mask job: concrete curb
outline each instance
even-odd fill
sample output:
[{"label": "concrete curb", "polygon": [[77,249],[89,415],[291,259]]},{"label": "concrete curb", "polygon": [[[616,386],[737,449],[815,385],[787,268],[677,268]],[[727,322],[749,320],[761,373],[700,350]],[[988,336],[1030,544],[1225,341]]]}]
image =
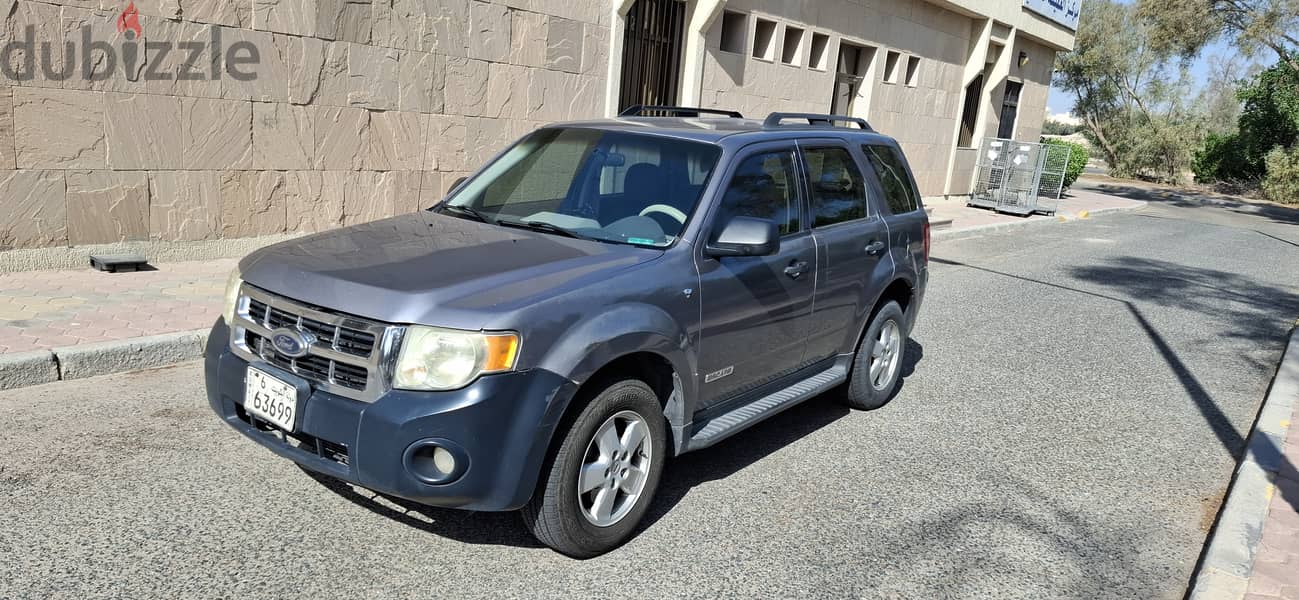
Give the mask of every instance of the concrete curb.
[{"label": "concrete curb", "polygon": [[1132,206],[1100,208],[1088,211],[1088,217],[1081,217],[1073,214],[1059,213],[1054,217],[1034,218],[1026,218],[1022,220],[984,225],[954,230],[939,230],[932,233],[933,240],[959,240],[1017,228],[1081,220],[1096,216],[1113,213],[1136,211],[1146,207],[1148,203],[1143,201],[1134,201],[1138,202]]},{"label": "concrete curb", "polygon": [[1291,331],[1289,342],[1247,444],[1246,453],[1236,471],[1223,507],[1188,595],[1191,600],[1239,599],[1245,597],[1274,488],[1273,482],[1284,460],[1282,455],[1296,399],[1299,395],[1299,326]]},{"label": "concrete curb", "polygon": [[17,388],[41,384],[158,367],[201,358],[208,334],[208,329],[204,329],[45,350],[11,354],[0,354],[0,390]]}]

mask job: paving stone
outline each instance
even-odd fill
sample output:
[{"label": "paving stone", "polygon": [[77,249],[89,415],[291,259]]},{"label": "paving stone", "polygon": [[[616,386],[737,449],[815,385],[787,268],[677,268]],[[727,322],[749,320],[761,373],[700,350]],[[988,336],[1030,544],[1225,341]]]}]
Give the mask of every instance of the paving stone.
[{"label": "paving stone", "polygon": [[555,17],[549,19],[547,39],[546,60],[546,67],[553,69],[576,73],[581,71],[583,51],[583,24],[578,21]]},{"label": "paving stone", "polygon": [[190,21],[223,25],[235,27],[252,26],[252,4],[247,0],[184,0],[183,19]]},{"label": "paving stone", "polygon": [[371,44],[378,46],[411,50],[417,50],[421,48],[423,27],[425,23],[425,9],[423,0],[377,0],[373,3]]},{"label": "paving stone", "polygon": [[67,237],[65,180],[63,171],[9,171],[0,173],[0,250],[53,246],[67,244]]},{"label": "paving stone", "polygon": [[502,4],[492,4],[481,2],[472,2],[470,8],[470,32],[467,51],[470,58],[495,62],[504,62],[509,58],[511,23],[508,8]]},{"label": "paving stone", "polygon": [[381,174],[367,171],[338,174],[342,181],[329,182],[327,177],[326,185],[340,185],[344,192],[344,209],[343,222],[344,226],[368,222],[391,216],[395,213],[395,204],[391,188],[379,185],[386,182],[380,179]]},{"label": "paving stone", "polygon": [[219,173],[214,171],[154,171],[149,174],[150,185],[149,204],[149,230],[151,238],[166,241],[186,241],[212,239],[219,233],[221,209]]},{"label": "paving stone", "polygon": [[13,88],[14,143],[17,168],[100,169],[107,167],[106,156],[104,100],[101,93],[53,89]]},{"label": "paving stone", "polygon": [[399,60],[399,110],[423,113],[440,113],[444,110],[445,66],[445,56],[415,51],[407,51],[402,53]]},{"label": "paving stone", "polygon": [[365,168],[379,171],[404,170],[417,170],[422,166],[424,141],[420,115],[412,112],[394,112],[375,112],[370,115],[369,142]]},{"label": "paving stone", "polygon": [[252,0],[253,10],[253,29],[301,36],[315,36],[318,25],[316,0]]},{"label": "paving stone", "polygon": [[252,104],[244,101],[195,98],[180,99],[183,119],[178,128],[182,133],[184,141],[183,156],[183,168],[209,170],[244,169],[252,167]]},{"label": "paving stone", "polygon": [[253,146],[252,163],[260,168],[282,170],[310,170],[315,162],[316,147],[315,118],[316,108],[277,103],[254,103],[253,110],[252,142]]},{"label": "paving stone", "polygon": [[[226,48],[226,72],[222,78],[221,94],[223,98],[235,100],[250,100],[260,102],[287,102],[289,98],[289,87],[286,83],[290,77],[290,73],[300,66],[286,64],[274,41],[278,35],[271,32],[222,27],[222,38]],[[249,63],[239,66],[228,64],[232,54]]]},{"label": "paving stone", "polygon": [[603,78],[608,69],[609,53],[609,27],[587,23],[583,27],[583,41],[582,48],[581,73],[598,76]]},{"label": "paving stone", "polygon": [[221,204],[222,208],[221,225],[222,237],[231,238],[277,234],[285,231],[286,222],[285,185],[283,173],[271,171],[230,171],[221,173]]},{"label": "paving stone", "polygon": [[343,42],[328,42],[324,47],[320,69],[313,81],[315,88],[315,102],[320,105],[339,106],[348,106],[349,100],[350,82],[348,72],[348,56],[350,49],[355,45]]},{"label": "paving stone", "polygon": [[425,115],[428,124],[425,136],[427,147],[424,156],[423,169],[427,171],[462,171],[467,169],[465,157],[466,131],[465,117],[454,115]]},{"label": "paving stone", "polygon": [[348,100],[349,105],[381,110],[395,110],[399,107],[400,87],[399,80],[401,51],[394,49],[362,45],[354,45],[349,48],[347,58],[349,83]]},{"label": "paving stone", "polygon": [[343,217],[344,191],[340,184],[342,180],[331,174],[336,172],[295,171],[286,173],[287,228],[291,231],[306,232],[315,232],[328,230],[342,225]]},{"label": "paving stone", "polygon": [[371,112],[358,108],[345,108],[323,107],[316,111],[316,155],[315,168],[326,170],[358,170],[364,165],[369,147],[371,120]]},{"label": "paving stone", "polygon": [[310,104],[315,102],[321,88],[324,65],[326,42],[315,38],[305,38],[290,36],[274,36],[273,43],[283,63],[292,67],[288,72],[288,101],[294,104]]},{"label": "paving stone", "polygon": [[110,171],[68,171],[66,175],[67,227],[69,243],[76,245],[96,244],[149,239],[149,180],[144,172]]},{"label": "paving stone", "polygon": [[468,38],[466,25],[470,22],[470,0],[438,0],[429,3],[426,13],[420,50],[444,55],[450,57],[464,57],[468,55]]},{"label": "paving stone", "polygon": [[319,0],[317,8],[317,32],[321,38],[365,44],[371,41],[373,11],[370,0]]},{"label": "paving stone", "polygon": [[0,171],[16,169],[16,158],[14,140],[14,122],[12,96],[12,88],[5,86],[0,86]]},{"label": "paving stone", "polygon": [[509,58],[509,63],[533,67],[545,67],[547,60],[547,37],[549,16],[544,14],[520,10],[510,12],[511,24],[511,48]]},{"label": "paving stone", "polygon": [[445,108],[447,113],[476,116],[482,112],[487,92],[490,69],[488,62],[464,58],[446,58]]},{"label": "paving stone", "polygon": [[182,169],[182,148],[189,150],[191,146],[188,139],[182,140],[182,123],[181,98],[148,94],[130,94],[106,93],[104,99],[108,166],[114,169]]}]

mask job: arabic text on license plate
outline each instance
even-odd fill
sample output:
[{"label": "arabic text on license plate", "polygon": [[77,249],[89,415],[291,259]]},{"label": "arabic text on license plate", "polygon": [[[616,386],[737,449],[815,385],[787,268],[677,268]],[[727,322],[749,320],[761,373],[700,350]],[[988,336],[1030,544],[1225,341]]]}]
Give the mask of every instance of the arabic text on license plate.
[{"label": "arabic text on license plate", "polygon": [[296,424],[297,390],[294,386],[260,370],[250,367],[247,372],[244,408],[250,413],[282,429],[293,432]]}]

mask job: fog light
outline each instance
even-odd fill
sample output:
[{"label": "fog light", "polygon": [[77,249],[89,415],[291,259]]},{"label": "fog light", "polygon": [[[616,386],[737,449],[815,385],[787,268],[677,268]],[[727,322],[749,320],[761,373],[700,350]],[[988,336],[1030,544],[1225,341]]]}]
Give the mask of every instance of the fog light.
[{"label": "fog light", "polygon": [[467,455],[456,445],[448,440],[438,439],[427,439],[416,442],[407,448],[403,457],[403,462],[408,472],[421,482],[432,485],[441,485],[453,482],[461,477],[468,467]]}]

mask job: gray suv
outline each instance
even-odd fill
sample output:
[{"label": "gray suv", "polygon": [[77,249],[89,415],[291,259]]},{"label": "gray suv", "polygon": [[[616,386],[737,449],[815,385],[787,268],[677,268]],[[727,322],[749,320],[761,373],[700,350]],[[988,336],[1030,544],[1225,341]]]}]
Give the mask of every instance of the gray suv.
[{"label": "gray suv", "polygon": [[777,113],[760,122],[694,108],[636,107],[616,119],[553,125],[531,133],[504,151],[431,209],[280,243],[247,256],[229,280],[224,316],[212,328],[204,369],[210,406],[229,426],[306,469],[390,495],[432,505],[482,511],[518,510],[538,540],[571,557],[593,557],[628,539],[646,512],[670,456],[707,448],[802,401],[831,391],[859,410],[882,406],[897,388],[905,345],[926,289],[930,226],[899,144],[855,118]]}]

